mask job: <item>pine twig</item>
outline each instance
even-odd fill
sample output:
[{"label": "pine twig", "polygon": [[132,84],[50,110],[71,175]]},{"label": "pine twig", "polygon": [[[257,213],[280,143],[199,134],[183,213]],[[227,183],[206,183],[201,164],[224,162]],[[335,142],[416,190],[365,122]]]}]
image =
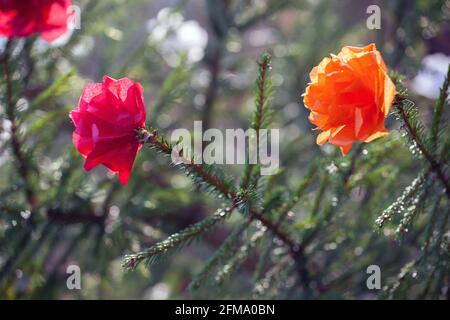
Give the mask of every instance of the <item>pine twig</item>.
[{"label": "pine twig", "polygon": [[200,235],[205,233],[208,231],[218,223],[228,217],[238,205],[234,204],[231,207],[217,210],[212,216],[192,225],[181,231],[170,236],[166,239],[160,242],[159,242],[147,249],[138,253],[125,256],[122,263],[122,267],[126,270],[134,270],[142,261],[146,261],[150,265],[163,255],[168,253],[189,243]]},{"label": "pine twig", "polygon": [[450,199],[450,185],[442,167],[441,163],[437,160],[434,157],[425,146],[424,142],[421,140],[416,131],[403,107],[403,103],[405,99],[397,96],[394,105],[397,108],[398,114],[403,121],[412,139],[416,144],[418,148],[429,163],[432,169],[436,174],[439,179],[442,183],[445,188],[446,194]]},{"label": "pine twig", "polygon": [[261,240],[265,234],[266,228],[264,227],[258,230],[246,241],[245,241],[233,255],[229,261],[222,267],[216,275],[215,279],[216,283],[220,285],[236,271],[248,257],[250,251],[256,247],[256,246]]},{"label": "pine twig", "polygon": [[[16,120],[12,81],[11,73],[9,68],[10,56],[10,51],[12,42],[10,39],[6,45],[3,53],[1,57],[1,62],[3,69],[6,86],[6,115],[11,124],[11,142],[13,154],[18,164],[18,170],[24,184],[24,188],[25,198],[30,208],[30,215],[25,223],[25,227],[20,236],[16,250],[18,252],[20,252],[26,248],[30,240],[31,240],[32,230],[35,224],[35,214],[37,207],[37,198],[31,186],[31,183],[29,179],[29,166],[25,155],[22,150],[22,145],[18,136],[19,128],[18,124]],[[0,285],[15,264],[18,257],[18,254],[13,254],[4,262],[0,270]]]},{"label": "pine twig", "polygon": [[8,64],[9,64],[11,41],[7,42],[4,53],[2,57],[2,62],[6,87],[6,114],[11,124],[11,143],[14,155],[18,164],[18,171],[24,182],[25,194],[26,199],[30,207],[31,214],[29,218],[32,222],[34,212],[37,204],[35,194],[31,187],[29,180],[29,166],[26,160],[26,157],[23,152],[21,142],[18,136],[19,129],[15,114],[15,102],[14,104],[12,81],[10,70]]},{"label": "pine twig", "polygon": [[440,92],[440,95],[437,101],[435,109],[432,123],[431,134],[431,139],[433,146],[433,150],[436,151],[438,143],[440,122],[442,117],[443,109],[444,105],[445,105],[448,94],[449,87],[450,81],[450,64],[448,67],[447,75],[444,82]]},{"label": "pine twig", "polygon": [[255,118],[252,124],[253,129],[255,129],[257,134],[257,141],[259,144],[259,137],[260,131],[264,126],[264,119],[267,115],[266,114],[266,107],[271,95],[271,84],[269,76],[269,72],[271,67],[271,57],[268,53],[264,53],[258,62],[259,69],[258,76],[256,83],[257,92],[256,107]]},{"label": "pine twig", "polygon": [[400,213],[405,210],[405,206],[409,206],[417,198],[417,194],[419,194],[421,189],[425,183],[427,175],[426,173],[420,173],[412,182],[403,192],[401,196],[393,203],[386,209],[383,212],[376,220],[375,224],[378,229],[382,229],[386,222],[392,219],[392,217]]},{"label": "pine twig", "polygon": [[[268,103],[271,97],[271,82],[269,77],[269,73],[271,66],[271,56],[267,53],[263,53],[258,63],[258,76],[256,82],[255,91],[256,99],[255,103],[256,107],[252,121],[251,126],[256,132],[256,144],[259,149],[260,141],[260,131],[264,128],[266,120],[270,116],[269,111],[267,108]],[[250,182],[252,173],[255,166],[254,164],[247,164],[243,175],[242,184],[241,182],[242,188],[247,189]]]},{"label": "pine twig", "polygon": [[[179,165],[184,167],[189,171],[199,176],[205,182],[221,192],[227,199],[238,206],[244,201],[246,201],[246,193],[242,194],[236,192],[230,188],[223,184],[221,180],[207,172],[202,165],[196,164],[189,160],[185,159],[184,163]],[[303,249],[291,239],[273,222],[267,218],[261,213],[253,208],[252,207],[249,211],[250,216],[259,221],[287,246],[291,254],[296,258],[301,250]],[[137,129],[137,135],[141,142],[148,144],[160,152],[167,155],[171,155],[173,146],[157,133],[157,129],[150,132],[144,128]]]},{"label": "pine twig", "polygon": [[189,285],[189,287],[192,291],[197,289],[211,274],[216,267],[227,258],[235,253],[234,248],[235,244],[240,238],[242,234],[252,223],[253,219],[248,219],[232,232],[222,244],[218,250],[209,259],[201,272],[193,279]]}]

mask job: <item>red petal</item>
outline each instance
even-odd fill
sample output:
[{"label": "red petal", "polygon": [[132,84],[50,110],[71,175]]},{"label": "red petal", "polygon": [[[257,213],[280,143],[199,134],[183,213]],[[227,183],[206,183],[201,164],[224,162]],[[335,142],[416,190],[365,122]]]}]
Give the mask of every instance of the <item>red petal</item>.
[{"label": "red petal", "polygon": [[87,156],[84,167],[87,172],[99,164],[102,164],[112,171],[119,173],[119,180],[124,186],[128,181],[137,152],[141,146],[137,140],[122,139],[122,142],[119,138],[115,140],[102,142],[96,144],[93,151]]},{"label": "red petal", "polygon": [[128,180],[136,155],[141,146],[136,136],[135,130],[145,124],[145,107],[141,85],[126,78],[116,80],[105,76],[103,84],[88,83],[84,89],[77,108],[69,114],[76,127],[73,135],[73,142],[78,151],[87,158],[83,167],[88,171],[101,163],[113,172],[118,172],[121,183],[126,184]]},{"label": "red petal", "polygon": [[67,27],[69,19],[69,14],[68,9],[71,4],[71,0],[30,0],[26,1],[8,0],[2,0],[0,3],[0,34],[10,38],[22,37],[29,36],[36,33],[41,33],[42,38],[50,42],[61,36],[67,32]]}]

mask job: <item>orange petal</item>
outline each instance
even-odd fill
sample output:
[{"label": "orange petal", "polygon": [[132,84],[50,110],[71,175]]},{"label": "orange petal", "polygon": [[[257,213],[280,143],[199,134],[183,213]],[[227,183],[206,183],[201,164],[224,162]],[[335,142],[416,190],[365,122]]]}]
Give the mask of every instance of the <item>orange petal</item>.
[{"label": "orange petal", "polygon": [[329,129],[329,130],[321,132],[317,137],[316,139],[316,143],[319,145],[323,145],[329,138],[331,134],[331,129]]},{"label": "orange petal", "polygon": [[386,75],[386,77],[384,83],[384,104],[383,109],[385,117],[389,114],[391,108],[396,94],[396,89],[394,84],[390,78]]},{"label": "orange petal", "polygon": [[310,73],[311,82],[306,89],[304,96],[304,106],[310,110],[309,119],[321,132],[316,139],[317,144],[321,145],[327,141],[331,144],[338,146],[344,155],[348,153],[353,143],[357,141],[363,141],[368,142],[388,134],[384,124],[384,118],[388,115],[396,94],[395,86],[387,74],[387,69],[382,57],[375,44],[372,43],[364,47],[345,46],[337,55],[333,55],[329,58],[324,58]]},{"label": "orange petal", "polygon": [[374,133],[364,140],[364,142],[370,142],[378,138],[388,135],[387,129],[386,131],[379,131]]},{"label": "orange petal", "polygon": [[352,146],[352,144],[344,146],[340,146],[341,153],[342,153],[344,157],[350,150]]},{"label": "orange petal", "polygon": [[350,126],[343,125],[336,129],[332,129],[332,133],[328,141],[332,144],[340,146],[345,145],[352,144],[355,140],[356,142],[356,138],[354,134],[354,130],[355,129]]},{"label": "orange petal", "polygon": [[317,82],[317,74],[318,70],[317,72],[318,67],[314,67],[311,71],[309,75],[310,75],[310,78],[311,82]]}]

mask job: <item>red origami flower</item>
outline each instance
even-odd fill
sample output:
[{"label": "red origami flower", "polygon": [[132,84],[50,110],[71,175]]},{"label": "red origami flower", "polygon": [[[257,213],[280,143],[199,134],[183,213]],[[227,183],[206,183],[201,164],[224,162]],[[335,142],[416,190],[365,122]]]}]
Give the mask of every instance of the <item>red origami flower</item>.
[{"label": "red origami flower", "polygon": [[113,172],[118,172],[120,182],[125,185],[128,181],[137,152],[142,146],[137,137],[136,129],[144,127],[146,115],[142,85],[127,78],[117,80],[105,76],[102,83],[88,83],[85,87],[76,109],[71,112],[70,116],[76,127],[73,136],[73,142],[76,148],[86,159],[84,167],[87,172],[101,163]]},{"label": "red origami flower", "polygon": [[4,36],[10,38],[24,37],[39,33],[44,40],[50,42],[65,34],[68,30],[68,24],[73,17],[69,9],[71,5],[71,0],[0,0],[0,36]]}]

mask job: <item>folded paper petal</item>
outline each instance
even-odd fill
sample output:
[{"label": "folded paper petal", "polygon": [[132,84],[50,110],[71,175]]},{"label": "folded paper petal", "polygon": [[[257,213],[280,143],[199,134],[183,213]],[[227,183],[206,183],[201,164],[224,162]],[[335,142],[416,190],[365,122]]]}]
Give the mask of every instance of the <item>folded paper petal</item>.
[{"label": "folded paper petal", "polygon": [[321,132],[317,138],[316,143],[322,146],[326,141],[339,147],[344,155],[348,153],[353,143],[358,141],[369,142],[377,138],[387,135],[387,131],[384,125],[384,119],[388,114],[396,94],[395,86],[387,74],[387,68],[380,54],[377,50],[374,43],[364,47],[344,47],[338,55],[333,55],[329,58],[324,58],[310,73],[311,80],[303,96],[305,107],[310,110],[309,119]]},{"label": "folded paper petal", "polygon": [[68,32],[68,25],[74,18],[70,8],[72,4],[71,0],[0,0],[0,35],[11,39],[14,38],[30,36],[39,32],[42,38],[48,42],[52,42],[63,35]]},{"label": "folded paper petal", "polygon": [[102,83],[90,83],[85,86],[77,107],[69,114],[75,126],[72,140],[74,145],[81,155],[86,158],[84,167],[87,172],[101,163],[112,172],[118,172],[120,183],[127,184],[135,158],[141,146],[136,136],[136,129],[140,128],[145,126],[146,113],[143,96],[143,90],[141,85],[127,78],[116,80],[105,76]]}]

